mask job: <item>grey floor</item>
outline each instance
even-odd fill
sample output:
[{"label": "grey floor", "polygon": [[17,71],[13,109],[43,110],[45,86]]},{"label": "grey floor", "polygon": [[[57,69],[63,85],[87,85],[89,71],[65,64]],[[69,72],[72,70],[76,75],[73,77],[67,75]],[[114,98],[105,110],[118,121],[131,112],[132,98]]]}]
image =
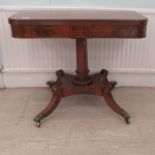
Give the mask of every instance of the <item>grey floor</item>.
[{"label": "grey floor", "polygon": [[116,88],[113,92],[116,101],[129,112],[132,116],[130,125],[126,125],[121,117],[112,112],[105,104],[102,97],[83,95],[67,97],[62,100],[55,112],[42,122],[42,127],[37,129],[33,120],[34,115],[41,111],[47,104],[50,99],[51,93],[49,89],[45,88],[28,88],[26,89],[8,89],[0,90],[0,155],[78,155],[155,155],[155,88]]}]

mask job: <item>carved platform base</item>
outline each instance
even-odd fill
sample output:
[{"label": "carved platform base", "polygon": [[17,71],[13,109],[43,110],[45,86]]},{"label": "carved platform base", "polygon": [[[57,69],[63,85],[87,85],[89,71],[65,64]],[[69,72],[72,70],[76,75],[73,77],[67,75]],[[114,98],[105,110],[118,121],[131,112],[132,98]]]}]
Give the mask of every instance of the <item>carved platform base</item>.
[{"label": "carved platform base", "polygon": [[78,83],[75,84],[74,79],[75,81],[76,76],[64,73],[63,69],[56,72],[57,78],[56,82],[49,82],[47,83],[50,87],[53,93],[53,96],[47,107],[40,113],[36,116],[34,120],[35,120],[38,127],[40,127],[41,121],[43,119],[53,112],[55,110],[59,103],[62,97],[79,94],[91,94],[101,96],[105,99],[107,105],[115,112],[120,115],[124,118],[126,123],[129,124],[130,115],[115,102],[112,96],[111,92],[117,83],[115,82],[109,82],[107,78],[108,73],[109,72],[103,69],[101,72],[96,74],[90,75],[91,82],[82,85],[78,85]]}]

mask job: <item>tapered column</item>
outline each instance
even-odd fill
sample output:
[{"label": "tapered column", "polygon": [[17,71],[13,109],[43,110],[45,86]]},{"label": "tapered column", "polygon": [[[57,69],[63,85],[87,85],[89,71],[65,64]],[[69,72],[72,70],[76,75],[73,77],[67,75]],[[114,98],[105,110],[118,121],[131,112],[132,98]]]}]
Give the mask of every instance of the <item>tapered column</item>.
[{"label": "tapered column", "polygon": [[76,39],[76,51],[77,57],[76,55],[77,59],[77,67],[76,71],[77,75],[73,82],[74,84],[81,85],[87,85],[92,83],[92,80],[88,74],[89,73],[88,64],[87,49],[87,40],[84,38],[78,38],[80,39]]}]

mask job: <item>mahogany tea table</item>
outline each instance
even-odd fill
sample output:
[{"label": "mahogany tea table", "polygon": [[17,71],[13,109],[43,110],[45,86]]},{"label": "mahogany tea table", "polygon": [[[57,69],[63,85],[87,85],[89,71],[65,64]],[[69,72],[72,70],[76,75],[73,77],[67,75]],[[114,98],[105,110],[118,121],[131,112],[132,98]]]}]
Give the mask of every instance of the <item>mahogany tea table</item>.
[{"label": "mahogany tea table", "polygon": [[136,12],[130,11],[105,11],[101,10],[95,11],[52,11],[24,11],[18,12],[9,18],[9,23],[11,24],[12,36],[16,38],[70,38],[76,40],[76,44],[77,64],[76,75],[66,74],[63,70],[59,70],[56,72],[57,78],[55,82],[47,82],[53,92],[53,96],[47,107],[40,113],[34,119],[39,128],[41,124],[41,120],[46,117],[54,111],[62,98],[67,96],[79,94],[91,94],[101,96],[105,99],[107,105],[115,112],[124,118],[126,123],[129,124],[130,115],[116,103],[112,96],[111,91],[115,86],[117,82],[110,82],[107,78],[108,74],[107,70],[103,69],[98,73],[90,75],[89,73],[87,55],[87,39],[94,38],[144,38],[146,35],[147,18]]}]

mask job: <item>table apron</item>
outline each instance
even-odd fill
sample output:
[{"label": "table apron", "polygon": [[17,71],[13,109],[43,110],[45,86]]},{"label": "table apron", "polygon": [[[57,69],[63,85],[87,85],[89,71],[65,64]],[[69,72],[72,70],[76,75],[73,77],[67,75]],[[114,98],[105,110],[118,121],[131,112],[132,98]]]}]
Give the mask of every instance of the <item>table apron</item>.
[{"label": "table apron", "polygon": [[137,24],[137,25],[122,25],[117,24],[117,25],[92,24],[93,25],[12,25],[12,36],[16,38],[140,38],[145,37],[146,33],[146,25],[140,26],[142,25]]}]

